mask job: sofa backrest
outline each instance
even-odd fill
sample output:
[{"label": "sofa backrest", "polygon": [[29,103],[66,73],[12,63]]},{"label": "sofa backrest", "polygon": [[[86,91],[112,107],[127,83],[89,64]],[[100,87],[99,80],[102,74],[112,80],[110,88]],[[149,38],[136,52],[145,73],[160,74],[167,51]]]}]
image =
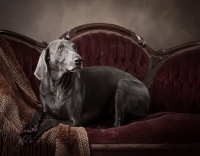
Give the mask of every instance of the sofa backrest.
[{"label": "sofa backrest", "polygon": [[46,46],[47,45],[42,44],[27,37],[23,36],[19,34],[8,31],[0,30],[0,33],[6,40],[10,45],[16,57],[26,76],[29,80],[32,86],[32,88],[36,95],[39,101],[39,87],[40,81],[34,76],[34,72],[37,65],[38,60],[41,52]]},{"label": "sofa backrest", "polygon": [[[60,38],[69,39],[73,41],[78,46],[78,50],[84,61],[84,66],[93,66],[100,65],[112,66],[128,72],[139,79],[144,82],[149,89],[151,106],[150,104],[150,112],[153,113],[161,111],[174,111],[192,113],[200,113],[200,42],[195,42],[181,45],[164,51],[156,52],[149,47],[143,39],[143,38],[131,31],[115,25],[105,24],[87,24],[75,28],[63,34]],[[41,51],[48,45],[39,43],[31,39],[24,36],[6,31],[0,31],[10,44],[23,70],[30,81],[33,89],[39,100],[39,85],[40,83],[34,75],[34,73]]]},{"label": "sofa backrest", "polygon": [[149,53],[150,49],[146,44],[141,37],[131,31],[115,25],[107,24],[88,24],[77,27],[62,35],[60,38],[69,39],[77,45],[79,54],[83,57],[83,66],[110,66],[118,68],[128,72],[142,81],[145,81],[149,71],[151,64]]},{"label": "sofa backrest", "polygon": [[118,68],[128,72],[139,79],[144,82],[149,89],[151,106],[150,108],[150,112],[169,111],[173,111],[193,113],[200,113],[200,93],[199,89],[200,75],[200,60],[199,43],[190,43],[175,47],[165,51],[163,50],[157,52],[151,49],[141,37],[131,31],[115,25],[103,24],[88,24],[77,27],[62,35],[60,38],[69,39],[77,45],[80,54],[83,58],[85,66],[106,65]]},{"label": "sofa backrest", "polygon": [[192,114],[200,113],[200,42],[185,44],[168,50],[161,55],[166,58],[160,63],[160,68],[158,68],[153,81],[149,89],[151,100],[151,112],[168,111],[182,112],[189,113],[194,113]]}]

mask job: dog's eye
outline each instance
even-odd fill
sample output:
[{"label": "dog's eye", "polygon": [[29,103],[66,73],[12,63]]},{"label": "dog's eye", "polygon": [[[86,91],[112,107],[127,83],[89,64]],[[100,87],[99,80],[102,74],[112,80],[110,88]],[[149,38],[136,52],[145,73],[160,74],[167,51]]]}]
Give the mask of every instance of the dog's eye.
[{"label": "dog's eye", "polygon": [[60,52],[64,49],[63,48],[61,45],[60,47],[58,47],[57,51]]},{"label": "dog's eye", "polygon": [[77,50],[77,46],[76,45],[72,45],[72,47],[76,50]]}]

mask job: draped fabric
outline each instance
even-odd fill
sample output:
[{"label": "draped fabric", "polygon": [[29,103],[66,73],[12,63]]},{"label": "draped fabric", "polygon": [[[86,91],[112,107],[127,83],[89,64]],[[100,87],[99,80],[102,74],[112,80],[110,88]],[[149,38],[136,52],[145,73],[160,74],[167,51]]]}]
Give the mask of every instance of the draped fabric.
[{"label": "draped fabric", "polygon": [[20,138],[20,134],[22,131],[23,125],[29,121],[31,117],[35,110],[42,109],[40,103],[39,105],[35,94],[31,87],[31,85],[14,55],[11,48],[4,38],[0,36],[0,148],[0,155],[5,156],[18,155],[23,156],[32,155],[43,156],[47,155],[58,156],[70,155],[79,156],[90,155],[89,144],[86,131],[83,127],[70,127],[67,125],[63,125],[61,124],[57,127],[53,128],[46,132],[39,138],[35,144],[28,145],[24,145]]}]

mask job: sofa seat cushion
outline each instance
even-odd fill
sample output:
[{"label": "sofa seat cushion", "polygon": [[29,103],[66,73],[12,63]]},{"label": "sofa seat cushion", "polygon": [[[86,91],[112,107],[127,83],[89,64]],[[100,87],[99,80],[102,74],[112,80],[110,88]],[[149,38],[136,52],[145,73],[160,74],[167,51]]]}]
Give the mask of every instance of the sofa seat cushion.
[{"label": "sofa seat cushion", "polygon": [[144,118],[137,121],[131,121],[124,126],[116,128],[97,129],[98,125],[105,126],[111,126],[115,121],[105,121],[98,124],[88,126],[86,129],[89,138],[90,144],[159,144],[172,143],[176,144],[196,143],[200,143],[200,116],[189,114],[182,113],[166,112],[161,112],[159,113],[151,114]]}]

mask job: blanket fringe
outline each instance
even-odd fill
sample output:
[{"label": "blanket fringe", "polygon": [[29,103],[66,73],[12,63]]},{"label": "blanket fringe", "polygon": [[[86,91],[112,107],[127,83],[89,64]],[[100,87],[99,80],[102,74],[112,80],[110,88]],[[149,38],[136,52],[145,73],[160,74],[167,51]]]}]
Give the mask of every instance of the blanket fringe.
[{"label": "blanket fringe", "polygon": [[49,142],[45,139],[43,141],[43,139],[39,141],[34,144],[26,145],[25,144],[20,154],[20,156],[55,156],[55,146],[54,146]]},{"label": "blanket fringe", "polygon": [[3,114],[4,113],[0,112],[0,154],[2,156],[55,156],[55,145],[54,145],[50,142],[49,142],[45,139],[41,139],[34,144],[26,145],[23,144],[19,135],[19,133],[17,130]]},{"label": "blanket fringe", "polygon": [[[23,145],[20,138],[19,133],[12,123],[4,116],[2,112],[0,112],[0,134],[1,138],[0,143],[0,155],[5,156],[20,156],[20,153],[19,153],[22,148]],[[15,145],[11,147],[10,145]]]}]

